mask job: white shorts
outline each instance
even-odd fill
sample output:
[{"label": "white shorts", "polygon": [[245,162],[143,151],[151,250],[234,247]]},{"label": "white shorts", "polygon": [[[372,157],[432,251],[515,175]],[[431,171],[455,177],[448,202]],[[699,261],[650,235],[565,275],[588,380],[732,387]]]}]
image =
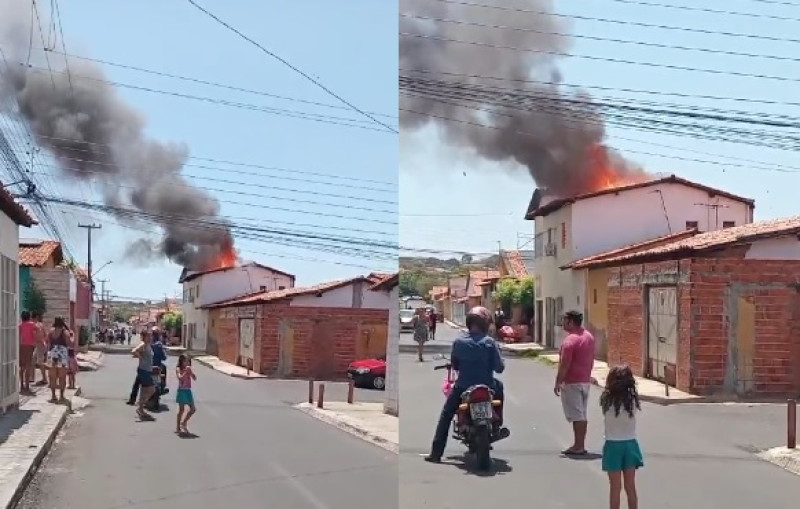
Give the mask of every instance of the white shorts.
[{"label": "white shorts", "polygon": [[571,384],[566,384],[562,387],[561,394],[561,400],[564,414],[568,422],[576,422],[587,421],[588,400],[591,384],[589,383],[575,383]]}]

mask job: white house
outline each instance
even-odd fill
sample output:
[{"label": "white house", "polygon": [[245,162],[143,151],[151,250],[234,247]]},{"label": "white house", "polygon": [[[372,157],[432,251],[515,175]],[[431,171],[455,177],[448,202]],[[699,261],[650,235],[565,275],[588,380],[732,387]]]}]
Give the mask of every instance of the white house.
[{"label": "white house", "polygon": [[[385,413],[397,416],[399,413],[399,340],[400,336],[399,315],[392,307],[389,307],[388,341],[387,348],[387,369],[384,408]],[[392,276],[379,282],[372,287],[371,290],[382,290],[389,293],[389,300],[396,303],[399,296],[399,273]]]},{"label": "white house", "polygon": [[208,344],[208,311],[201,308],[210,304],[220,302],[255,293],[287,289],[295,287],[295,276],[267,266],[252,262],[238,266],[201,272],[191,272],[184,270],[179,281],[183,287],[183,302],[182,306],[183,322],[183,341],[187,349],[198,351],[206,351]]},{"label": "white house", "polygon": [[30,227],[37,223],[25,209],[15,201],[9,192],[0,184],[0,415],[19,404],[18,344],[19,284],[19,226]]},{"label": "white house", "polygon": [[687,229],[710,231],[751,223],[753,219],[754,201],[671,175],[642,183],[613,188],[568,198],[547,197],[540,189],[534,193],[525,218],[535,221],[535,251],[536,261],[534,269],[536,300],[536,340],[550,346],[559,346],[563,335],[559,322],[562,312],[573,309],[586,314],[587,305],[586,286],[586,272],[581,270],[562,269],[572,261]]}]

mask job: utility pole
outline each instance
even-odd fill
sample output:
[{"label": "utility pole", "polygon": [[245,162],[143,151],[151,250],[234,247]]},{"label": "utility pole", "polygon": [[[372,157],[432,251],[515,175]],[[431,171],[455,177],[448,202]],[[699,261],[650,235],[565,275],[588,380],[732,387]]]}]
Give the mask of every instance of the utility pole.
[{"label": "utility pole", "polygon": [[101,294],[100,292],[102,314],[103,320],[103,325],[106,325],[108,322],[108,318],[106,302],[106,294],[105,285],[109,280],[106,279],[97,281],[101,284]]},{"label": "utility pole", "polygon": [[[78,228],[86,228],[88,236],[87,261],[87,270],[90,287],[90,300],[89,298],[90,317],[95,316],[93,304],[94,302],[94,293],[95,289],[94,280],[94,275],[92,269],[92,230],[102,228],[102,225],[90,224],[82,224],[78,223]],[[90,330],[92,326],[97,327],[97,324],[90,324]]]}]

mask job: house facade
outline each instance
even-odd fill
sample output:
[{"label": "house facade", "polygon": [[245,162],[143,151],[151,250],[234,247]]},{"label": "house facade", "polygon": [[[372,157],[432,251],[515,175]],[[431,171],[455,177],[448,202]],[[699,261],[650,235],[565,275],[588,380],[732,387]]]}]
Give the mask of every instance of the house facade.
[{"label": "house facade", "polygon": [[587,284],[585,271],[561,270],[573,261],[671,233],[691,229],[711,231],[752,223],[754,201],[673,176],[642,183],[614,188],[565,199],[547,197],[537,189],[525,219],[535,220],[535,248],[534,281],[536,292],[534,315],[538,318],[534,333],[537,341],[553,347],[559,346],[564,335],[559,324],[561,314],[571,308],[587,314]]},{"label": "house facade", "polygon": [[605,279],[607,308],[608,362],[629,364],[637,375],[660,380],[683,391],[699,394],[795,397],[800,391],[800,274],[800,216],[790,218],[760,222],[719,231],[691,234],[684,238],[597,257],[580,262],[581,269],[593,274],[593,279]]},{"label": "house facade", "polygon": [[469,280],[468,276],[449,278],[448,283],[448,289],[447,298],[444,305],[445,311],[445,318],[454,323],[460,325],[465,323],[468,287]]},{"label": "house facade", "polygon": [[275,291],[295,287],[295,276],[267,266],[256,263],[249,263],[244,265],[201,272],[183,272],[179,281],[183,288],[183,301],[182,305],[183,325],[182,336],[185,348],[195,351],[207,351],[212,354],[217,355],[216,344],[209,344],[209,325],[208,312],[203,306],[262,291]]},{"label": "house facade", "polygon": [[344,378],[349,364],[354,360],[387,354],[390,314],[395,315],[397,298],[391,294],[393,290],[375,286],[383,277],[361,277],[325,283],[315,286],[262,292],[203,306],[209,317],[209,332],[218,346],[219,359],[245,366],[250,359],[254,371],[270,376],[285,378],[313,378],[317,380],[335,380]]},{"label": "house facade", "polygon": [[0,187],[0,415],[19,404],[19,384],[18,361],[19,357],[18,318],[20,312],[19,299],[19,226],[30,227],[37,223],[26,210],[14,200],[5,188]]},{"label": "house facade", "polygon": [[46,310],[43,317],[43,322],[49,326],[57,316],[63,317],[71,327],[76,328],[76,307],[78,296],[77,278],[69,268],[63,265],[65,260],[61,245],[58,241],[48,240],[34,240],[26,239],[19,242],[19,273],[21,293],[20,300],[20,307],[24,309],[24,304],[28,290],[33,284],[44,295],[46,302]]}]

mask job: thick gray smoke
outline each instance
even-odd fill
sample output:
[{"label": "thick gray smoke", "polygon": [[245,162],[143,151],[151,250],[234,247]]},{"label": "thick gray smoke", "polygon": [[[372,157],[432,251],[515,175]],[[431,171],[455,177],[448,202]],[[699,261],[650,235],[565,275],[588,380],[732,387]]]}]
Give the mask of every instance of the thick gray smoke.
[{"label": "thick gray smoke", "polygon": [[[432,0],[401,0],[400,39],[400,121],[404,129],[416,129],[434,122],[451,145],[472,149],[485,159],[499,162],[514,161],[527,169],[537,185],[556,195],[565,196],[596,190],[599,181],[618,176],[642,177],[640,169],[603,145],[605,134],[602,112],[586,93],[569,93],[558,85],[561,79],[554,56],[542,52],[567,53],[571,42],[566,35],[570,29],[560,18],[537,13],[553,12],[552,2],[545,0],[484,0],[480,3],[502,6],[496,9]],[[603,179],[597,173],[607,173]]]},{"label": "thick gray smoke", "polygon": [[138,241],[131,251],[142,257],[146,248],[192,270],[198,270],[212,266],[221,254],[229,252],[233,245],[230,227],[219,218],[219,202],[206,192],[191,185],[180,173],[189,154],[185,146],[160,142],[146,137],[144,117],[126,103],[107,82],[102,69],[84,61],[68,61],[71,78],[65,71],[64,60],[51,54],[52,74],[37,64],[23,65],[27,61],[30,5],[15,0],[0,0],[0,43],[7,67],[0,58],[0,92],[18,105],[18,111],[7,112],[18,115],[29,127],[40,146],[50,152],[66,176],[100,184],[105,204],[111,207],[138,211],[132,214],[126,211],[111,212],[124,221],[143,220],[156,223],[163,230],[163,239],[157,243]]}]

